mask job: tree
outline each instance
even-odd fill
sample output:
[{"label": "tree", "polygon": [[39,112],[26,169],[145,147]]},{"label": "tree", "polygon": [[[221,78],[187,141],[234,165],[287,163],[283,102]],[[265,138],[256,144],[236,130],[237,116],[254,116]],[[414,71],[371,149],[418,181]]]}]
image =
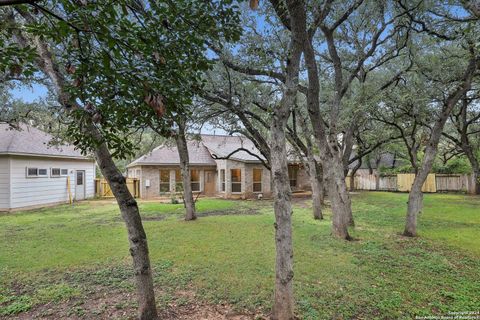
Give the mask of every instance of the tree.
[{"label": "tree", "polygon": [[[423,74],[433,85],[434,91],[432,97],[432,103],[436,110],[436,117],[432,126],[422,161],[414,180],[409,196],[405,227],[403,234],[410,237],[417,236],[417,218],[423,204],[423,196],[421,189],[432,167],[437,151],[439,141],[447,119],[456,105],[471,87],[472,81],[480,64],[480,54],[475,46],[476,40],[479,31],[477,23],[472,23],[480,18],[474,15],[466,18],[451,15],[449,6],[441,2],[436,2],[426,11],[418,11],[412,12],[407,9],[408,17],[412,23],[411,28],[415,31],[443,41],[445,42],[429,46],[429,50],[436,48],[437,56],[433,57],[427,53],[429,64],[441,58],[444,63],[443,68],[438,68],[438,64],[426,68]],[[402,4],[404,8],[408,6]],[[467,12],[463,11],[460,15]]]},{"label": "tree", "polygon": [[[254,113],[244,111],[237,108],[243,100],[233,98],[232,91],[233,85],[229,78],[227,93],[217,92],[205,96],[206,100],[228,107],[232,110],[238,110],[236,114],[242,121],[257,147],[264,154],[270,168],[273,181],[273,186],[275,221],[275,241],[276,245],[275,282],[273,313],[272,319],[294,319],[293,280],[293,252],[291,216],[292,212],[291,199],[291,192],[289,183],[287,163],[286,136],[285,131],[291,111],[295,104],[299,80],[300,62],[302,51],[301,42],[299,42],[298,26],[285,34],[285,38],[288,48],[281,60],[286,70],[281,76],[283,81],[275,92],[279,95],[273,98],[273,103],[268,104],[268,113],[271,118],[269,125],[269,142],[253,127],[249,117],[263,123],[262,117],[256,117]],[[239,72],[252,76],[261,76],[262,71],[248,67],[244,68],[241,64],[234,63],[226,57],[227,53],[217,50],[223,63],[228,67]],[[301,7],[297,1],[287,1],[285,9],[292,14],[302,14]],[[275,1],[271,1],[272,8],[276,9],[280,4]],[[241,47],[238,51],[251,50],[248,46]],[[262,110],[262,105],[256,106]]]},{"label": "tree", "polygon": [[37,56],[35,62],[37,69],[47,75],[60,104],[70,114],[69,135],[83,152],[93,152],[100,168],[112,189],[127,227],[136,280],[139,303],[139,319],[156,319],[156,312],[152,277],[146,235],[143,228],[137,204],[126,187],[125,180],[113,161],[113,156],[124,157],[134,149],[130,141],[121,139],[117,133],[151,124],[167,132],[172,124],[162,115],[180,110],[190,101],[193,92],[200,88],[200,74],[209,67],[205,52],[204,42],[222,39],[230,40],[237,35],[236,7],[229,0],[209,4],[192,1],[170,2],[149,2],[143,6],[141,2],[119,1],[113,4],[66,1],[49,2],[40,6],[33,1],[27,1],[32,7],[16,7],[17,14],[12,21],[27,27],[16,29],[16,42],[22,48],[35,48]]},{"label": "tree", "polygon": [[474,93],[479,91],[477,90],[473,90],[466,93],[453,111],[450,117],[451,130],[444,130],[443,135],[453,143],[455,152],[453,156],[463,153],[468,159],[472,167],[473,179],[475,183],[475,193],[480,195],[480,154],[478,150],[480,149],[480,139],[478,138],[480,133],[480,110],[478,102],[478,95]]}]

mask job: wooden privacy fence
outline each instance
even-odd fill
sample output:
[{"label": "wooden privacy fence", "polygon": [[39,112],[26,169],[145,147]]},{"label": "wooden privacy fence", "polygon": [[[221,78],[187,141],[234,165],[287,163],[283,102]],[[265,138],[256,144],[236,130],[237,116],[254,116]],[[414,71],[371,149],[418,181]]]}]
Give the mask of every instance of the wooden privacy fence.
[{"label": "wooden privacy fence", "polygon": [[[95,195],[98,197],[114,197],[114,196],[110,187],[106,179],[95,179]],[[127,187],[131,194],[136,198],[140,196],[140,183],[139,179],[131,178],[126,178],[126,181]]]},{"label": "wooden privacy fence", "polygon": [[[401,174],[381,176],[370,174],[362,174],[354,176],[354,190],[368,190],[391,191],[410,192],[415,176],[414,174]],[[422,192],[428,192],[432,193],[437,192],[460,192],[475,193],[475,185],[472,176],[463,174],[429,174],[422,188]],[[348,190],[350,188],[351,178],[347,177],[346,181]]]},{"label": "wooden privacy fence", "polygon": [[[404,192],[408,192],[410,191],[413,184],[415,178],[415,174],[397,174],[397,191]],[[428,174],[427,178],[424,183],[422,187],[422,192],[428,192],[433,193],[437,191],[436,187],[436,183],[435,174]]]}]

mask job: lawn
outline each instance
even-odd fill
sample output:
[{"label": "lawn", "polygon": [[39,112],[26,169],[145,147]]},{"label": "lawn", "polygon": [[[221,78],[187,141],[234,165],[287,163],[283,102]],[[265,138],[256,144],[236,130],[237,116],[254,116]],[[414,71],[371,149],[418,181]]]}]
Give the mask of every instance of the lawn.
[{"label": "lawn", "polygon": [[[309,200],[295,200],[293,222],[294,227],[295,291],[299,319],[410,319],[416,315],[445,315],[449,312],[480,311],[480,197],[434,194],[425,196],[425,207],[419,221],[419,238],[411,239],[402,236],[407,194],[370,192],[353,195],[353,204],[356,227],[351,231],[356,241],[347,242],[331,239],[330,234],[330,213],[327,206],[325,221],[312,220]],[[125,229],[114,201],[91,201],[79,204],[4,215],[0,215],[0,318],[43,316],[47,317],[106,318],[128,319],[135,315],[135,301]],[[157,293],[157,304],[164,318],[181,317],[181,311],[223,305],[248,318],[266,316],[271,306],[274,270],[273,212],[269,201],[232,201],[213,199],[200,199],[198,205],[200,218],[193,222],[182,221],[183,206],[142,201],[140,205],[148,237]]]}]

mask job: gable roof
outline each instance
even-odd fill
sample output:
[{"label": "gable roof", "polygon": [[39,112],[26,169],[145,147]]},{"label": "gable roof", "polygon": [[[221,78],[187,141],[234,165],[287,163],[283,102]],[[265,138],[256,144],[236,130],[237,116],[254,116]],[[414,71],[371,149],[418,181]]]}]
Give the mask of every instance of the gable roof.
[{"label": "gable roof", "polygon": [[[259,158],[265,161],[265,159],[259,150],[255,146],[253,142],[244,136],[229,136],[207,135],[202,135],[201,138],[202,142],[214,157],[223,158],[229,157],[229,159],[244,162],[260,162]],[[249,151],[242,151],[234,152],[241,148]],[[251,155],[253,154],[258,156]]]},{"label": "gable roof", "polygon": [[[131,163],[127,167],[138,165],[179,165],[180,160],[176,146],[162,145],[142,156]],[[195,141],[187,141],[187,146],[189,157],[189,165],[204,165],[211,166],[216,164],[206,147],[202,143],[201,141]]]},{"label": "gable roof", "polygon": [[[187,141],[187,145],[189,156],[189,161],[190,165],[216,165],[215,158],[227,158],[233,160],[244,162],[260,162],[259,158],[264,159],[259,150],[254,145],[252,141],[243,136],[206,135],[201,135],[199,140],[191,140]],[[165,145],[161,145],[150,152],[142,156],[131,163],[126,167],[131,167],[137,165],[178,165],[180,161],[176,146]],[[240,148],[244,148],[250,152],[240,151],[231,153]],[[257,157],[249,154],[249,152],[259,156]]]},{"label": "gable roof", "polygon": [[41,156],[70,158],[89,159],[88,157],[82,155],[80,151],[73,146],[64,144],[65,145],[48,145],[54,139],[51,135],[36,128],[23,124],[19,124],[20,130],[14,129],[7,124],[0,124],[0,154]]}]

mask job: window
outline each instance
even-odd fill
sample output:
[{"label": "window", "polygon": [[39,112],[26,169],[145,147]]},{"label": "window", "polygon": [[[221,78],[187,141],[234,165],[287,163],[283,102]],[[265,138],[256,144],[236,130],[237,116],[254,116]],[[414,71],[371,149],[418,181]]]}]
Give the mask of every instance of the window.
[{"label": "window", "polygon": [[182,192],[183,190],[183,183],[181,171],[180,169],[176,169],[175,172],[175,191],[178,192]]},{"label": "window", "polygon": [[221,169],[220,171],[221,187],[221,191],[224,192],[225,192],[225,169]]},{"label": "window", "polygon": [[36,168],[26,168],[26,173],[27,177],[48,177],[48,169]]},{"label": "window", "polygon": [[61,169],[61,176],[67,176],[68,174],[68,169]]},{"label": "window", "polygon": [[51,177],[60,177],[61,173],[61,169],[59,168],[51,168]]},{"label": "window", "polygon": [[199,170],[191,170],[190,175],[191,173],[191,187],[193,192],[199,192],[200,190],[200,174]]},{"label": "window", "polygon": [[297,184],[298,166],[288,166],[288,173],[290,182],[290,186],[292,187],[296,187],[297,185]]},{"label": "window", "polygon": [[37,177],[38,175],[38,168],[27,168],[27,177]]},{"label": "window", "polygon": [[77,171],[76,174],[77,178],[76,181],[76,185],[80,186],[84,185],[84,171]]},{"label": "window", "polygon": [[255,169],[254,167],[253,172],[253,192],[262,192],[262,174],[263,170],[261,169]]},{"label": "window", "polygon": [[241,169],[231,169],[231,190],[234,194],[235,192],[237,193],[242,192],[241,181]]},{"label": "window", "polygon": [[135,178],[140,178],[140,169],[136,169],[135,174]]},{"label": "window", "polygon": [[170,171],[168,170],[160,170],[160,193],[166,193],[170,191]]}]

